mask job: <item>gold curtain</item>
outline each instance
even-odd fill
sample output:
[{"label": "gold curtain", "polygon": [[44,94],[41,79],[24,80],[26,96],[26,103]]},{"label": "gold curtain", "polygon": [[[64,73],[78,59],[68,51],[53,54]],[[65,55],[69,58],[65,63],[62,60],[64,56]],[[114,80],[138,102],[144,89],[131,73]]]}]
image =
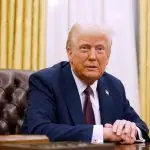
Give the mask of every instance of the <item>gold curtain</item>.
[{"label": "gold curtain", "polygon": [[140,92],[140,101],[141,111],[141,115],[148,125],[150,128],[150,0],[141,0],[139,1],[140,15],[140,26],[139,24],[140,30],[140,42],[139,61],[140,65],[139,66],[139,74]]},{"label": "gold curtain", "polygon": [[0,68],[19,69],[24,69],[37,70],[43,68],[45,65],[45,30],[46,18],[45,20],[46,14],[46,0],[0,0]]}]

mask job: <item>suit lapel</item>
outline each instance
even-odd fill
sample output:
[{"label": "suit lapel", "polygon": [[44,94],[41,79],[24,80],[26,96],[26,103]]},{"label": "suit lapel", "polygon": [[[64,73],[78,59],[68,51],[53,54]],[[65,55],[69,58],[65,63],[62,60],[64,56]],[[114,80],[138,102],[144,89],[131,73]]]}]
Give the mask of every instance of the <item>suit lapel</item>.
[{"label": "suit lapel", "polygon": [[112,105],[114,105],[111,94],[111,90],[110,92],[109,89],[105,82],[104,76],[102,76],[98,83],[97,89],[98,93],[100,108],[101,123],[103,124],[108,123],[113,123],[114,113],[114,109],[113,111],[114,106]]},{"label": "suit lapel", "polygon": [[73,76],[71,72],[70,65],[68,65],[64,67],[62,73],[62,78],[61,83],[62,81],[61,87],[64,98],[65,96],[65,101],[67,106],[72,119],[75,124],[84,124],[83,110],[82,112],[82,110],[80,97],[78,92],[77,87],[74,80]]}]

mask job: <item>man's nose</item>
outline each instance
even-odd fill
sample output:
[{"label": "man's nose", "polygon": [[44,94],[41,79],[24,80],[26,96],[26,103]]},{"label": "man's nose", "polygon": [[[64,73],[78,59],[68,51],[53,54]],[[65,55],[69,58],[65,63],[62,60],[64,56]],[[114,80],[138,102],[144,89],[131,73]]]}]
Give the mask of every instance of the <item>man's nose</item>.
[{"label": "man's nose", "polygon": [[89,58],[93,60],[97,59],[96,58],[96,53],[95,48],[91,48],[89,55]]}]

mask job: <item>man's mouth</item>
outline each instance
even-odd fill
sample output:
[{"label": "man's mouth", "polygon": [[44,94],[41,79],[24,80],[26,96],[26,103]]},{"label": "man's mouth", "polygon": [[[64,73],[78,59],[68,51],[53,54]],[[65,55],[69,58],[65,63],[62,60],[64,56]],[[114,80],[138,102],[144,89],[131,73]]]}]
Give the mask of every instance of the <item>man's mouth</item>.
[{"label": "man's mouth", "polygon": [[97,69],[97,66],[87,66],[88,71],[89,70],[93,70]]}]

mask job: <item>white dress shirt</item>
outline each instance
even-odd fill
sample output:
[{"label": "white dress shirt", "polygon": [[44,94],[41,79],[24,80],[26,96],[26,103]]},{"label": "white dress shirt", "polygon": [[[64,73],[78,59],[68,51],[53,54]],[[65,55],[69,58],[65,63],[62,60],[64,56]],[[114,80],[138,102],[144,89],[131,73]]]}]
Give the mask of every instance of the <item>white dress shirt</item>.
[{"label": "white dress shirt", "polygon": [[[93,125],[93,131],[91,143],[102,143],[104,142],[103,131],[103,125],[101,123],[100,109],[98,94],[96,88],[97,90],[97,86],[98,80],[97,80],[91,85],[90,86],[92,90],[92,93],[90,94],[90,98],[92,105],[94,113],[95,119],[95,121],[96,125]],[[74,76],[75,82],[77,87],[81,102],[82,109],[82,111],[84,106],[85,100],[85,96],[84,91],[87,87],[87,85],[81,80],[77,77],[73,71],[72,69],[73,78]],[[139,140],[136,141],[138,142],[144,142],[146,141],[142,138],[142,134],[139,128],[137,127],[138,134],[139,136]]]}]

